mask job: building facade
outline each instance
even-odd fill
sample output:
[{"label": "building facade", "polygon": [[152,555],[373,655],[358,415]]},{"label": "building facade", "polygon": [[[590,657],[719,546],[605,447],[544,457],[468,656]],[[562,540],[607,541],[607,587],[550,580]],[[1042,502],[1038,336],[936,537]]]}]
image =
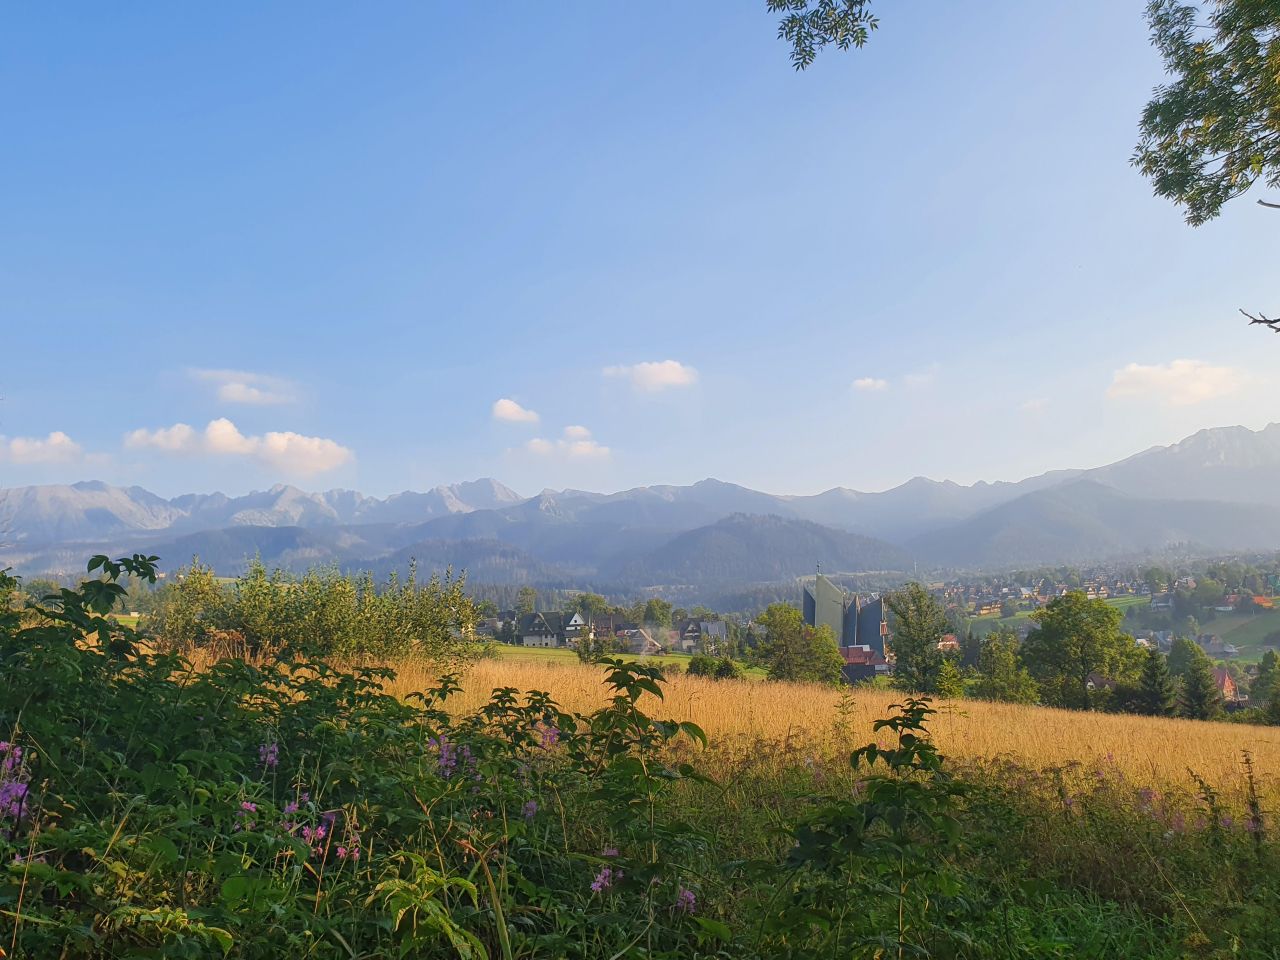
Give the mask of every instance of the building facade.
[{"label": "building facade", "polygon": [[818,573],[814,582],[803,586],[802,609],[805,623],[813,627],[828,626],[842,648],[868,647],[881,657],[885,657],[887,632],[883,599],[877,596],[864,599],[846,592],[823,575]]}]

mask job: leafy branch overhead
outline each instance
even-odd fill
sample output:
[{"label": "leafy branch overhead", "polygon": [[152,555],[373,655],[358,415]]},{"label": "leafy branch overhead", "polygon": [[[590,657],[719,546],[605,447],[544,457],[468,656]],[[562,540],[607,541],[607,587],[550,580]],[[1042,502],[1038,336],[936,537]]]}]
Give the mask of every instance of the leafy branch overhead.
[{"label": "leafy branch overhead", "polygon": [[819,51],[832,43],[842,50],[864,46],[873,30],[878,27],[878,20],[869,10],[870,0],[766,0],[769,12],[784,14],[779,23],[778,36],[792,46],[791,61],[797,70],[804,70],[813,63]]},{"label": "leafy branch overhead", "polygon": [[1217,216],[1225,202],[1243,193],[1260,180],[1273,188],[1280,188],[1280,4],[1273,0],[1215,0],[1208,4],[1193,4],[1169,0],[1150,0],[1147,13],[1154,43],[1172,80],[1156,89],[1142,116],[1139,142],[1132,162],[1152,181],[1156,193],[1184,207],[1188,224],[1200,225]]}]

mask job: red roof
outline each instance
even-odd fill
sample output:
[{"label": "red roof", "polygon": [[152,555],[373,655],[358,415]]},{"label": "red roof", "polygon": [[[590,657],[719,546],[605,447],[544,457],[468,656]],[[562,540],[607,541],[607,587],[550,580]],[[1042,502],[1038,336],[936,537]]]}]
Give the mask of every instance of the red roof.
[{"label": "red roof", "polygon": [[842,647],[841,652],[847,664],[856,665],[874,665],[887,663],[883,656],[873,649],[854,646],[852,647]]}]

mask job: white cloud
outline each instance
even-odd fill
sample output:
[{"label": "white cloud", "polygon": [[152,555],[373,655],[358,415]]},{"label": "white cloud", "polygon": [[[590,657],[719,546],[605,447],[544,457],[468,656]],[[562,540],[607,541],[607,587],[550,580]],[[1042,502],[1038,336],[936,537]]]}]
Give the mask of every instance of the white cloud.
[{"label": "white cloud", "polygon": [[629,379],[635,388],[648,392],[655,392],[675,387],[690,386],[698,380],[698,373],[695,368],[675,360],[664,360],[638,363],[633,365],[619,365],[605,367],[602,372],[607,377],[616,377]]},{"label": "white cloud", "polygon": [[1111,398],[1142,397],[1172,406],[1189,406],[1235,392],[1248,379],[1245,374],[1230,367],[1216,366],[1199,360],[1179,359],[1168,363],[1147,365],[1131,363],[1116,372],[1106,395]]},{"label": "white cloud", "polygon": [[562,456],[569,459],[584,460],[604,460],[611,456],[610,448],[596,442],[587,428],[579,425],[571,425],[564,429],[562,438],[555,441],[535,437],[525,444],[525,449],[531,453],[541,456]]},{"label": "white cloud", "polygon": [[293,403],[296,399],[296,387],[292,382],[283,378],[253,372],[223,369],[193,369],[188,372],[194,379],[216,385],[216,398],[225,403],[260,406]]},{"label": "white cloud", "polygon": [[52,431],[46,438],[16,437],[7,440],[0,436],[0,458],[19,464],[64,463],[79,460],[84,456],[83,448],[62,431]]},{"label": "white cloud", "polygon": [[940,370],[940,364],[936,362],[923,369],[903,376],[903,384],[908,388],[916,388],[926,386],[932,383],[936,378]]},{"label": "white cloud", "polygon": [[194,451],[199,443],[196,433],[188,424],[178,423],[171,427],[148,431],[144,429],[134,430],[125,436],[124,445],[130,449],[152,447],[170,452],[185,452]]},{"label": "white cloud", "polygon": [[290,473],[307,475],[329,471],[354,460],[353,451],[330,439],[306,436],[293,432],[268,432],[260,436],[245,435],[228,419],[220,418],[210,422],[202,433],[183,423],[154,430],[137,429],[126,435],[124,445],[132,449],[154,449],[173,454],[203,454],[213,456],[239,456],[248,457],[270,467]]},{"label": "white cloud", "polygon": [[494,419],[507,422],[522,423],[536,423],[541,419],[535,411],[525,408],[515,401],[507,398],[502,398],[494,402],[492,409],[492,415]]},{"label": "white cloud", "polygon": [[864,377],[855,380],[852,385],[855,390],[867,392],[884,391],[888,389],[889,385],[888,380],[870,377]]}]

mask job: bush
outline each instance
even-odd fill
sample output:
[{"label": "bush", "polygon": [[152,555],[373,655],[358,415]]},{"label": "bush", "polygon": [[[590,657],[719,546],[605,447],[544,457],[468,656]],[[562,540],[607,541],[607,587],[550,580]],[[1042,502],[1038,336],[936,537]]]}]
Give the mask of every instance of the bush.
[{"label": "bush", "polygon": [[711,656],[704,654],[695,654],[690,659],[685,670],[689,675],[707,677],[713,677],[716,670],[717,661]]},{"label": "bush", "polygon": [[732,679],[734,680],[743,679],[744,672],[740,664],[728,657],[723,657],[716,661],[713,677],[714,675],[715,679]]},{"label": "bush", "polygon": [[741,666],[730,658],[726,657],[717,658],[704,654],[697,654],[692,656],[685,671],[690,675],[706,677],[718,680],[725,679],[742,679],[744,675]]}]

